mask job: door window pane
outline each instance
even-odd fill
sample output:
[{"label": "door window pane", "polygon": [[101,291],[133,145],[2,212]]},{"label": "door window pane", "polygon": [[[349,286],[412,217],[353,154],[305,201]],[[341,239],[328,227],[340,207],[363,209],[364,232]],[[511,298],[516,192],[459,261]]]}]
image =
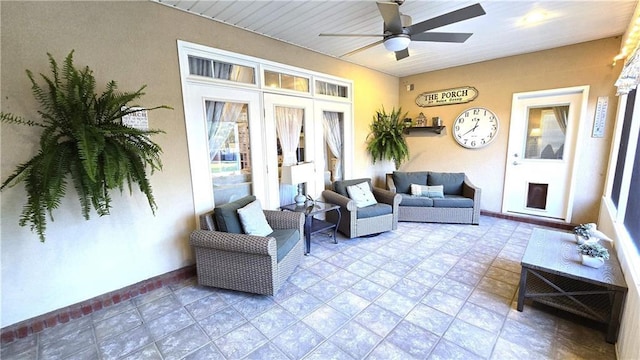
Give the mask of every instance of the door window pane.
[{"label": "door window pane", "polygon": [[526,135],[525,159],[562,159],[563,157],[569,106],[554,106],[552,107],[535,107],[529,108]]},{"label": "door window pane", "polygon": [[315,85],[316,83],[316,94],[332,96],[346,98],[348,97],[348,87],[323,81],[316,80]]},{"label": "door window pane", "polygon": [[265,86],[269,87],[276,88],[291,90],[308,93],[309,91],[309,79],[304,77],[271,71],[264,70],[265,78]]},{"label": "door window pane", "polygon": [[255,84],[255,69],[251,67],[223,62],[194,56],[189,56],[189,72],[191,75],[195,75],[218,79],[250,84]]},{"label": "door window pane", "polygon": [[326,148],[325,174],[324,176],[325,188],[331,189],[334,181],[343,179],[343,121],[344,113],[324,111],[323,114],[323,122],[324,136]]},{"label": "door window pane", "polygon": [[[279,189],[280,201],[280,205],[293,204],[295,195],[298,193],[298,188],[305,195],[305,180],[300,183],[294,183],[292,178],[288,179],[282,176],[284,167],[295,165],[305,160],[305,144],[304,121],[304,109],[279,106],[275,106],[275,120],[277,139],[278,162],[280,190]],[[310,181],[312,178],[312,174],[302,174],[296,179],[303,180],[306,178]]]},{"label": "door window pane", "polygon": [[224,204],[252,193],[251,184],[251,170],[250,147],[249,128],[247,104],[241,103],[210,101],[205,101],[208,137],[208,146],[212,184],[214,193],[214,200],[216,204]]}]

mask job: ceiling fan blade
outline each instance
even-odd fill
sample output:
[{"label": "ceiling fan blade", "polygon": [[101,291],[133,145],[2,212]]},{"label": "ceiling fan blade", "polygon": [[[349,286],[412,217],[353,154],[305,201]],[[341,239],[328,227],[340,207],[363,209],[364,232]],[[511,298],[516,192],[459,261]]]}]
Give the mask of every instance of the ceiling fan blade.
[{"label": "ceiling fan blade", "polygon": [[324,37],[330,37],[328,36],[335,37],[383,37],[387,35],[383,34],[348,34],[328,33],[322,33],[318,35]]},{"label": "ceiling fan blade", "polygon": [[425,33],[420,33],[410,36],[412,41],[420,41],[439,42],[462,43],[466,41],[473,33],[457,33],[435,32],[427,32]]},{"label": "ceiling fan blade", "polygon": [[359,52],[363,51],[381,44],[385,41],[384,40],[380,40],[375,42],[364,46],[349,52],[344,54],[339,57],[342,57],[349,56]]},{"label": "ceiling fan blade", "polygon": [[407,47],[406,49],[405,49],[398,51],[395,52],[396,60],[398,61],[403,59],[407,57],[409,57],[409,52]]},{"label": "ceiling fan blade", "polygon": [[486,14],[481,5],[479,3],[453,11],[449,13],[438,16],[415,24],[407,27],[408,33],[412,36],[429,30],[469,19]]},{"label": "ceiling fan blade", "polygon": [[397,34],[402,33],[403,30],[401,17],[398,4],[393,2],[377,2],[377,6],[384,21],[384,30],[392,33],[390,34]]}]

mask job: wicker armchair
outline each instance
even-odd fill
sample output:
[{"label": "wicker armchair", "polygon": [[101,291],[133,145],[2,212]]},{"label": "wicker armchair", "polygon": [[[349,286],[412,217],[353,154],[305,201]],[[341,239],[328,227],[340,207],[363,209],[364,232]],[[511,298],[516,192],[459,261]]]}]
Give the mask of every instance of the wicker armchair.
[{"label": "wicker armchair", "polygon": [[[321,195],[327,202],[336,204],[340,206],[341,216],[340,222],[338,225],[338,230],[345,235],[350,238],[372,235],[388,231],[397,229],[398,217],[398,208],[401,200],[401,196],[384,189],[372,187],[370,178],[363,178],[353,180],[335,181],[333,184],[333,190],[324,190]],[[358,184],[364,182],[368,182],[372,192],[378,204],[362,208],[356,207],[355,201],[349,198],[345,187]],[[327,220],[334,223],[338,221],[337,215],[332,212],[326,214]]]},{"label": "wicker armchair", "polygon": [[190,243],[195,251],[198,282],[202,285],[228,289],[259,294],[274,295],[300,263],[303,255],[303,233],[304,217],[302,213],[267,210],[263,210],[268,223],[273,229],[275,234],[278,230],[291,229],[297,229],[299,237],[292,248],[278,260],[278,251],[276,238],[272,236],[266,237],[217,231],[216,224],[214,220],[214,211],[200,216],[201,230],[193,231],[190,237]]}]

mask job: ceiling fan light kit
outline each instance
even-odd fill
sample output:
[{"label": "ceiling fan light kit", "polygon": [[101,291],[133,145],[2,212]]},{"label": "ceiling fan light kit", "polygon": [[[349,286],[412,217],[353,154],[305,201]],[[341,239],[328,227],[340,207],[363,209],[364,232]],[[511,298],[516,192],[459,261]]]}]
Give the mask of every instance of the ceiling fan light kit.
[{"label": "ceiling fan light kit", "polygon": [[404,34],[399,34],[401,35],[397,35],[389,37],[384,40],[384,44],[385,48],[389,51],[393,51],[393,52],[402,50],[406,49],[409,45],[410,41],[411,41],[408,35]]}]

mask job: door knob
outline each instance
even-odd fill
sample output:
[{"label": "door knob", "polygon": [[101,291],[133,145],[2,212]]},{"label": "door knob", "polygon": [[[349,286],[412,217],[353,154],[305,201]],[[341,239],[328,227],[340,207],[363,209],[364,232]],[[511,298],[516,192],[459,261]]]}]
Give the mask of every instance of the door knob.
[{"label": "door knob", "polygon": [[514,165],[518,165],[521,163],[517,161],[513,161],[513,165],[516,166]]}]

